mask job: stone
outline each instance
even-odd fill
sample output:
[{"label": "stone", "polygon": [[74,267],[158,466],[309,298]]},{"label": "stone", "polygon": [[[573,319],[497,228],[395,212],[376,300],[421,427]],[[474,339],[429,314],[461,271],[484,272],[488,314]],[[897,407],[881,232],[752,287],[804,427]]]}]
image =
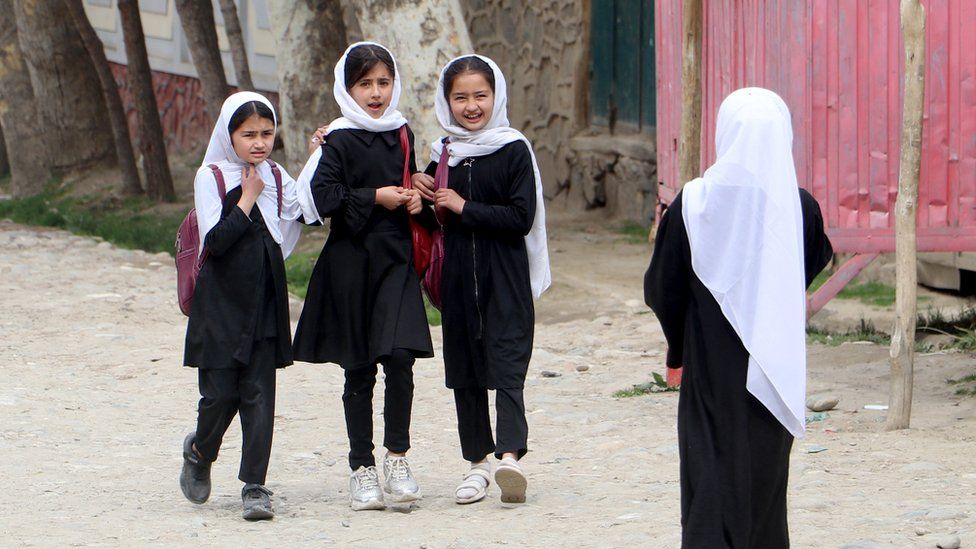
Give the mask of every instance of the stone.
[{"label": "stone", "polygon": [[576,371],[581,372],[585,372],[589,370],[591,368],[587,365],[583,364],[576,366]]},{"label": "stone", "polygon": [[806,399],[806,407],[813,412],[822,412],[831,410],[835,408],[839,402],[839,398],[831,396],[819,395],[812,395]]},{"label": "stone", "polygon": [[958,549],[961,544],[961,540],[959,536],[955,535],[946,535],[948,536],[941,537],[937,543],[937,547],[941,549]]},{"label": "stone", "polygon": [[541,370],[541,376],[545,378],[554,378],[559,377],[563,374],[560,373],[547,370],[543,370],[542,372]]}]

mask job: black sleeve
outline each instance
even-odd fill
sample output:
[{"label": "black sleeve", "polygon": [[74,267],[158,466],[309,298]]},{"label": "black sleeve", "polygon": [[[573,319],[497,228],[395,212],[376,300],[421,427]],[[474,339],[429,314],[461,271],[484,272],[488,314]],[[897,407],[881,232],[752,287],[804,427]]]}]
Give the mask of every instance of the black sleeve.
[{"label": "black sleeve", "polygon": [[511,149],[508,178],[509,192],[509,203],[497,205],[467,200],[461,214],[461,223],[468,227],[479,229],[512,232],[524,235],[528,234],[533,224],[536,205],[535,177],[530,154],[527,145],[518,141]]},{"label": "black sleeve", "polygon": [[683,354],[685,319],[689,301],[691,272],[689,268],[690,262],[686,254],[687,246],[687,239],[681,215],[681,195],[680,192],[661,218],[656,236],[653,254],[644,278],[644,294],[645,302],[654,312],[661,324],[668,346],[666,365],[670,368],[677,368],[683,366]]},{"label": "black sleeve", "polygon": [[436,171],[438,164],[436,161],[431,161],[427,166],[424,171],[424,173],[432,177],[436,176]]},{"label": "black sleeve", "polygon": [[800,193],[804,230],[804,256],[806,284],[807,288],[833,257],[833,250],[830,242],[824,231],[824,224],[822,214],[818,202],[810,193],[801,188]]},{"label": "black sleeve", "polygon": [[311,189],[316,208],[321,216],[326,217],[342,216],[345,223],[352,233],[356,234],[362,229],[369,217],[375,204],[375,188],[349,188],[341,159],[341,151],[333,142],[334,138],[324,144],[321,158],[311,182]]},{"label": "black sleeve", "polygon": [[[216,256],[222,255],[234,245],[246,231],[251,222],[249,218],[237,204],[237,200],[230,196],[228,201],[226,198],[221,218],[205,237],[204,246],[208,254]],[[239,192],[237,198],[241,198]],[[253,207],[257,207],[256,203]]]},{"label": "black sleeve", "polygon": [[412,176],[412,174],[418,173],[416,159],[415,138],[414,134],[408,125],[407,129],[409,148],[410,146],[409,163],[409,172]]}]

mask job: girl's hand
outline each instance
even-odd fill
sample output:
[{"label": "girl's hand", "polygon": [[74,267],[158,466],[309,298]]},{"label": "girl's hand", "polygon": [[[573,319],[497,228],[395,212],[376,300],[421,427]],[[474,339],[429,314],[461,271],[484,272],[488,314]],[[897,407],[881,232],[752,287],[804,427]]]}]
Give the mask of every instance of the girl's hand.
[{"label": "girl's hand", "polygon": [[250,215],[251,210],[264,188],[264,182],[258,174],[257,168],[250,164],[245,165],[241,183],[242,195],[238,202],[238,207],[242,210],[245,215]]},{"label": "girl's hand", "polygon": [[410,198],[409,191],[401,187],[393,186],[389,186],[376,189],[375,203],[389,210],[393,210],[408,202]]},{"label": "girl's hand", "polygon": [[248,164],[244,168],[244,172],[241,183],[242,191],[242,198],[246,197],[252,200],[256,200],[264,190],[265,184],[258,173],[258,169],[254,165]]},{"label": "girl's hand", "polygon": [[407,210],[409,214],[414,215],[420,213],[423,207],[422,202],[421,193],[416,189],[406,190],[410,197],[406,205]]},{"label": "girl's hand", "polygon": [[310,156],[315,150],[315,149],[324,144],[326,135],[328,129],[328,125],[325,125],[316,129],[309,141],[308,151]]},{"label": "girl's hand", "polygon": [[459,215],[461,214],[465,204],[465,200],[453,190],[444,188],[446,189],[438,189],[434,195],[434,203],[436,207],[446,208],[454,213]]},{"label": "girl's hand", "polygon": [[423,173],[416,173],[411,176],[411,181],[415,189],[419,191],[421,196],[425,199],[433,201],[434,197],[435,182],[434,178],[427,174]]}]

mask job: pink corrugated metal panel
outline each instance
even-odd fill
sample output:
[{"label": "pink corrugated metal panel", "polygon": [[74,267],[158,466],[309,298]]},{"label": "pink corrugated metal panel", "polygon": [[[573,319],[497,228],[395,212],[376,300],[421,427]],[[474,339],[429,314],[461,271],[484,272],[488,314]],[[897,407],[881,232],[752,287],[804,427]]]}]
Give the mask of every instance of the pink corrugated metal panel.
[{"label": "pink corrugated metal panel", "polygon": [[[769,88],[780,94],[791,108],[795,136],[794,153],[799,181],[820,201],[837,251],[893,251],[893,210],[897,187],[899,151],[902,48],[897,0],[710,0],[704,3],[702,164],[706,166],[714,159],[714,121],[720,101],[733,89],[755,85]],[[969,0],[927,0],[926,98],[919,208],[919,246],[921,250],[976,251],[976,35],[968,31],[976,26],[976,2]],[[663,185],[661,197],[667,202],[679,188],[676,149],[680,123],[681,0],[663,0],[656,3],[657,16],[659,176]]]}]

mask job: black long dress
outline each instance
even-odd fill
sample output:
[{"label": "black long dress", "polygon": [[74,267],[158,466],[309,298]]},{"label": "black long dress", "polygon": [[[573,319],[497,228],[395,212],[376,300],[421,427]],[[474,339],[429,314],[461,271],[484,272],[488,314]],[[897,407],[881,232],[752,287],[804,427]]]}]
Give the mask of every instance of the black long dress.
[{"label": "black long dress", "polygon": [[[794,438],[757,399],[745,389],[749,354],[723,314],[716,300],[692,270],[689,242],[681,213],[682,199],[680,192],[661,221],[651,262],[644,281],[645,300],[659,318],[668,343],[667,367],[684,367],[678,411],[681,499],[682,547],[780,548],[789,546],[786,500],[790,451]],[[806,284],[810,284],[832,257],[832,248],[824,232],[822,216],[816,200],[801,188]]]},{"label": "black long dress", "polygon": [[[489,155],[466,159],[449,171],[448,186],[467,201],[460,216],[448,212],[445,228],[445,252],[442,276],[442,325],[447,388],[479,387],[491,389],[523,387],[531,354],[534,334],[534,310],[525,237],[532,227],[536,205],[535,182],[530,152],[525,142],[515,141]],[[437,162],[431,162],[425,171],[432,175],[436,172]]]},{"label": "black long dress", "polygon": [[[333,362],[347,369],[369,367],[398,349],[408,350],[416,359],[434,356],[418,278],[412,265],[412,244],[407,210],[401,207],[391,211],[375,203],[375,190],[381,187],[402,184],[404,158],[397,131],[375,132],[351,129],[334,131],[328,136],[319,165],[311,182],[313,198],[320,215],[331,218],[331,231],[311,275],[304,307],[296,331],[294,348],[296,360],[316,363]],[[411,154],[409,171],[416,172],[415,163]],[[413,135],[410,131],[409,140],[413,145]]]},{"label": "black long dress", "polygon": [[279,245],[267,230],[259,208],[255,205],[248,216],[236,206],[242,195],[241,187],[237,187],[226,194],[220,220],[206,236],[204,246],[209,255],[198,276],[187,328],[183,364],[204,369],[241,368],[249,364],[254,341],[275,338],[275,367],[282,367],[292,364],[291,332],[289,323],[287,286],[283,256]]}]

